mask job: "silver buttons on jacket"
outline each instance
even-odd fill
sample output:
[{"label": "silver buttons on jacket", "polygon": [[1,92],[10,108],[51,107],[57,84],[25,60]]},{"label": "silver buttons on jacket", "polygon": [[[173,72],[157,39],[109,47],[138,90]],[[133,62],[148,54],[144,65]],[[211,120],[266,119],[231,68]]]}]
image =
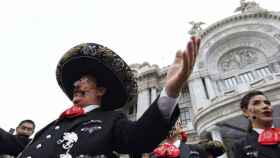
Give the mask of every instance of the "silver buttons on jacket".
[{"label": "silver buttons on jacket", "polygon": [[42,147],[42,144],[39,144],[35,147],[38,149]]},{"label": "silver buttons on jacket", "polygon": [[50,139],[51,137],[51,135],[47,135],[46,138],[46,139]]},{"label": "silver buttons on jacket", "polygon": [[60,129],[60,126],[55,126],[54,130],[55,129],[56,130]]}]

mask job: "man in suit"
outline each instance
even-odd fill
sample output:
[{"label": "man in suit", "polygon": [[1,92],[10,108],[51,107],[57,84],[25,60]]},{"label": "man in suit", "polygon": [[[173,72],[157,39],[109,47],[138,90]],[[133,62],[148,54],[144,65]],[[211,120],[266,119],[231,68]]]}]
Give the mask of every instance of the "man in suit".
[{"label": "man in suit", "polygon": [[[179,110],[176,105],[176,101],[181,89],[191,73],[194,65],[200,43],[199,39],[193,37],[188,43],[186,50],[177,52],[174,63],[169,70],[167,75],[165,87],[161,94],[151,105],[139,120],[135,122],[129,121],[124,114],[114,110],[128,104],[133,104],[137,95],[137,85],[132,71],[124,61],[118,55],[108,48],[98,44],[92,43],[81,44],[69,50],[61,59],[58,64],[56,73],[58,84],[66,94],[73,102],[73,106],[61,114],[58,119],[52,122],[36,134],[32,141],[21,153],[18,158],[57,158],[108,157],[114,157],[113,151],[123,154],[128,153],[138,153],[149,152],[161,142],[165,137],[179,115]],[[14,148],[15,144],[8,144],[11,142],[0,142],[10,148]],[[16,150],[13,154],[17,154],[20,150]],[[4,150],[0,149],[1,153]]]},{"label": "man in suit", "polygon": [[[0,142],[15,142],[16,146],[13,148],[17,151],[21,151],[28,143],[31,140],[30,137],[34,132],[35,128],[35,123],[31,120],[24,120],[20,122],[16,128],[16,134],[14,135],[11,133],[7,132],[0,128]],[[0,149],[5,149],[5,153],[8,154],[12,154],[13,152],[6,148],[6,144],[4,143],[0,143]],[[14,156],[10,155],[1,155],[0,157],[3,158],[11,158]]]},{"label": "man in suit", "polygon": [[272,108],[271,103],[262,91],[251,91],[245,95],[241,100],[240,106],[243,112],[243,115],[249,120],[250,124],[246,137],[241,139],[242,140],[235,144],[234,151],[235,158],[279,158],[280,154],[280,145],[279,147],[280,139],[280,128],[273,128],[273,112]]}]

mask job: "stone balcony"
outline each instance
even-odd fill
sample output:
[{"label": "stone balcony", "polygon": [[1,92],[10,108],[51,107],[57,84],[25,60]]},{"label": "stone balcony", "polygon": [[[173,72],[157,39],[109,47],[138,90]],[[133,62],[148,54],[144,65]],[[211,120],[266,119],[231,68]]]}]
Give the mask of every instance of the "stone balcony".
[{"label": "stone balcony", "polygon": [[[233,92],[219,98],[214,98],[205,103],[200,109],[196,109],[193,121],[193,124],[199,135],[204,134],[210,128],[218,124],[225,123],[230,123],[231,125],[245,129],[248,127],[247,123],[239,120],[244,120],[241,112],[239,106],[240,101],[242,97],[247,91],[239,93],[237,92]],[[265,81],[265,83],[258,85],[251,86],[250,90],[254,90],[254,89],[263,91],[267,96],[272,103],[276,110],[280,109],[280,79],[274,80]],[[279,115],[279,113],[274,113],[275,115]],[[234,119],[236,121],[229,121]]]}]

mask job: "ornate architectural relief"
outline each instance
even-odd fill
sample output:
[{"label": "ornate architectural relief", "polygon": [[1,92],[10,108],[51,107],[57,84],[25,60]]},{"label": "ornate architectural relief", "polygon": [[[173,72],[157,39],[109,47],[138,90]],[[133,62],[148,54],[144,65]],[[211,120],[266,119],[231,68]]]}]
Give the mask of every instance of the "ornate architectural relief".
[{"label": "ornate architectural relief", "polygon": [[192,27],[189,31],[188,33],[191,35],[195,36],[199,35],[202,30],[201,25],[206,24],[203,22],[196,22],[192,21],[188,23],[192,25]]},{"label": "ornate architectural relief", "polygon": [[253,1],[250,1],[246,2],[246,0],[240,0],[240,6],[234,10],[236,11],[234,12],[238,12],[241,11],[241,13],[260,12],[266,11],[266,10],[260,7],[259,4]]},{"label": "ornate architectural relief", "polygon": [[272,36],[278,40],[280,40],[280,33],[277,33]]},{"label": "ornate architectural relief", "polygon": [[236,69],[241,69],[247,66],[248,65],[252,64],[258,61],[257,53],[254,50],[246,48],[244,48],[240,50],[236,50],[226,54],[222,57],[219,64],[222,71],[224,72]]}]

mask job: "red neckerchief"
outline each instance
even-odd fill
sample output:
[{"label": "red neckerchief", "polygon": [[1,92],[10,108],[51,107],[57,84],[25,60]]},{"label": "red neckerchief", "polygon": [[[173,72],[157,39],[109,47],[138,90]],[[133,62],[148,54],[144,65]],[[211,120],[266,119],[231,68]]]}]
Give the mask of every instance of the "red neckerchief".
[{"label": "red neckerchief", "polygon": [[181,137],[181,141],[183,142],[186,142],[188,137],[187,133],[186,132],[182,132],[180,133]]},{"label": "red neckerchief", "polygon": [[85,115],[84,109],[82,107],[73,105],[71,108],[69,108],[62,113],[59,118],[62,119],[60,118],[71,117],[69,118],[80,116]]},{"label": "red neckerchief", "polygon": [[156,157],[167,158],[172,158],[179,157],[180,153],[179,147],[178,149],[175,145],[169,143],[165,143],[163,144],[154,150],[153,153]]},{"label": "red neckerchief", "polygon": [[263,145],[271,145],[280,144],[280,128],[267,128],[269,129],[264,129],[263,133],[262,131],[258,138],[258,142]]}]

